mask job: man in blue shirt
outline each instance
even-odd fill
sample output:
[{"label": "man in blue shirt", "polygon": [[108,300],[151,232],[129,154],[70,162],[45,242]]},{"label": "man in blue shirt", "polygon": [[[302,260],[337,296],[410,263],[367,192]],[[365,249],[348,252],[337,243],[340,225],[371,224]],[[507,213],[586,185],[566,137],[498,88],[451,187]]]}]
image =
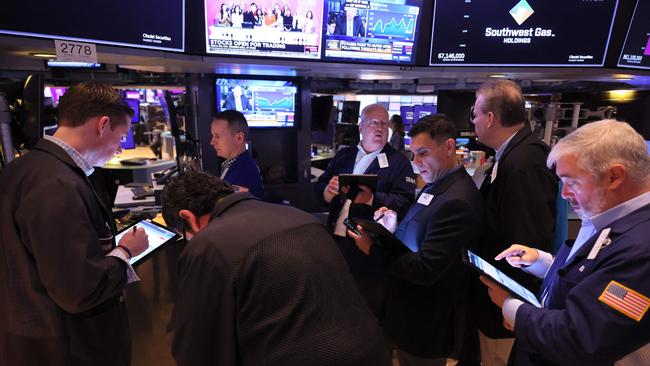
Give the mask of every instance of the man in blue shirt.
[{"label": "man in blue shirt", "polygon": [[650,161],[644,139],[627,124],[610,119],[587,124],[561,140],[552,150],[547,161],[549,167],[555,165],[557,174],[564,183],[562,195],[582,218],[584,223],[576,241],[561,248],[554,260],[548,253],[521,245],[514,245],[497,255],[496,260],[505,258],[513,267],[523,267],[526,272],[544,279],[541,294],[542,309],[510,297],[506,292],[486,279],[482,279],[489,288],[490,297],[502,310],[506,326],[513,329],[517,339],[509,362],[519,365],[552,365],[556,364],[591,365],[610,365],[620,360],[622,364],[642,364],[637,357],[648,357],[650,338],[650,317],[646,314],[650,304],[650,241],[647,235],[650,223]]},{"label": "man in blue shirt", "polygon": [[246,119],[242,113],[234,110],[227,110],[217,114],[212,121],[211,132],[212,137],[210,142],[219,157],[226,159],[221,165],[220,178],[231,184],[239,191],[248,191],[260,199],[264,199],[264,193],[262,179],[259,168],[246,149],[246,142],[248,135],[248,125]]}]

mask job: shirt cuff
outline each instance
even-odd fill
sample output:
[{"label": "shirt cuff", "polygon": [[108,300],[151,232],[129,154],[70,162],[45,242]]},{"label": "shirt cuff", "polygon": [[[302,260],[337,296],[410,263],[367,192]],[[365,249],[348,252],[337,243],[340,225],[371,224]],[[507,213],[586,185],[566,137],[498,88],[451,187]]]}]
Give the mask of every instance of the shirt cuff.
[{"label": "shirt cuff", "polygon": [[553,257],[550,253],[538,250],[539,255],[536,261],[531,265],[521,269],[524,271],[539,278],[544,278],[553,261]]},{"label": "shirt cuff", "polygon": [[127,267],[127,284],[140,281],[140,279],[130,263],[127,255],[124,251],[117,247],[107,254],[107,256],[112,256],[120,259],[126,263]]},{"label": "shirt cuff", "polygon": [[521,300],[510,297],[508,297],[504,302],[502,309],[502,313],[504,318],[514,329],[517,311],[523,303]]}]

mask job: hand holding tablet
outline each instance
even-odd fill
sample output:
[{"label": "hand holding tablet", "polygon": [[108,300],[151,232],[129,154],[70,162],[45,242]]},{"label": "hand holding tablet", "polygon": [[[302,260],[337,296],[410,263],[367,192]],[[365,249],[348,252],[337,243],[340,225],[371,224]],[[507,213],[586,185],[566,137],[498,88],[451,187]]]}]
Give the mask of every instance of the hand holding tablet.
[{"label": "hand holding tablet", "polygon": [[[120,232],[115,238],[117,243],[123,245],[123,240],[130,241],[139,241],[141,246],[135,251],[133,246],[129,245],[132,257],[129,262],[132,266],[138,265],[150,257],[155,252],[161,249],[168,244],[173,242],[180,236],[165,227],[149,220],[143,220],[133,225],[128,227]],[[144,245],[142,245],[142,238],[144,238]],[[148,239],[148,246],[146,245]]]}]

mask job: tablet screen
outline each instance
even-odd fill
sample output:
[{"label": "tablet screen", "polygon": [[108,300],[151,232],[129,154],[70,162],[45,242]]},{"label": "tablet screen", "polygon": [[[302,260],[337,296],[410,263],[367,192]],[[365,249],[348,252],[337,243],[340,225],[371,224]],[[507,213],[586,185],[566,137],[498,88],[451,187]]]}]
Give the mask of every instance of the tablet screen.
[{"label": "tablet screen", "polygon": [[177,236],[177,234],[161,226],[147,220],[143,220],[120,232],[115,239],[118,244],[122,237],[133,231],[133,226],[144,229],[148,236],[149,246],[144,252],[139,255],[132,257],[129,262],[132,266],[138,264],[154,251]]},{"label": "tablet screen", "polygon": [[469,250],[467,250],[468,259],[470,264],[471,264],[493,280],[497,282],[521,299],[539,308],[543,307],[535,295],[530,291],[509,277],[486,261]]}]

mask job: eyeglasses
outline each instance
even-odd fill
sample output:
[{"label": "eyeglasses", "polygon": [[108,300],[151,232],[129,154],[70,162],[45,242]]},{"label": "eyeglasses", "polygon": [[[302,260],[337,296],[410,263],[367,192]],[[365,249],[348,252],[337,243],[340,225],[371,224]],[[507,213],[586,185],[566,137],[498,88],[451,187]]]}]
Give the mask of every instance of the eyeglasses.
[{"label": "eyeglasses", "polygon": [[367,121],[362,123],[362,125],[366,125],[370,126],[374,128],[379,127],[383,128],[387,126],[388,126],[388,122],[384,121],[374,120],[370,120],[372,121]]}]

